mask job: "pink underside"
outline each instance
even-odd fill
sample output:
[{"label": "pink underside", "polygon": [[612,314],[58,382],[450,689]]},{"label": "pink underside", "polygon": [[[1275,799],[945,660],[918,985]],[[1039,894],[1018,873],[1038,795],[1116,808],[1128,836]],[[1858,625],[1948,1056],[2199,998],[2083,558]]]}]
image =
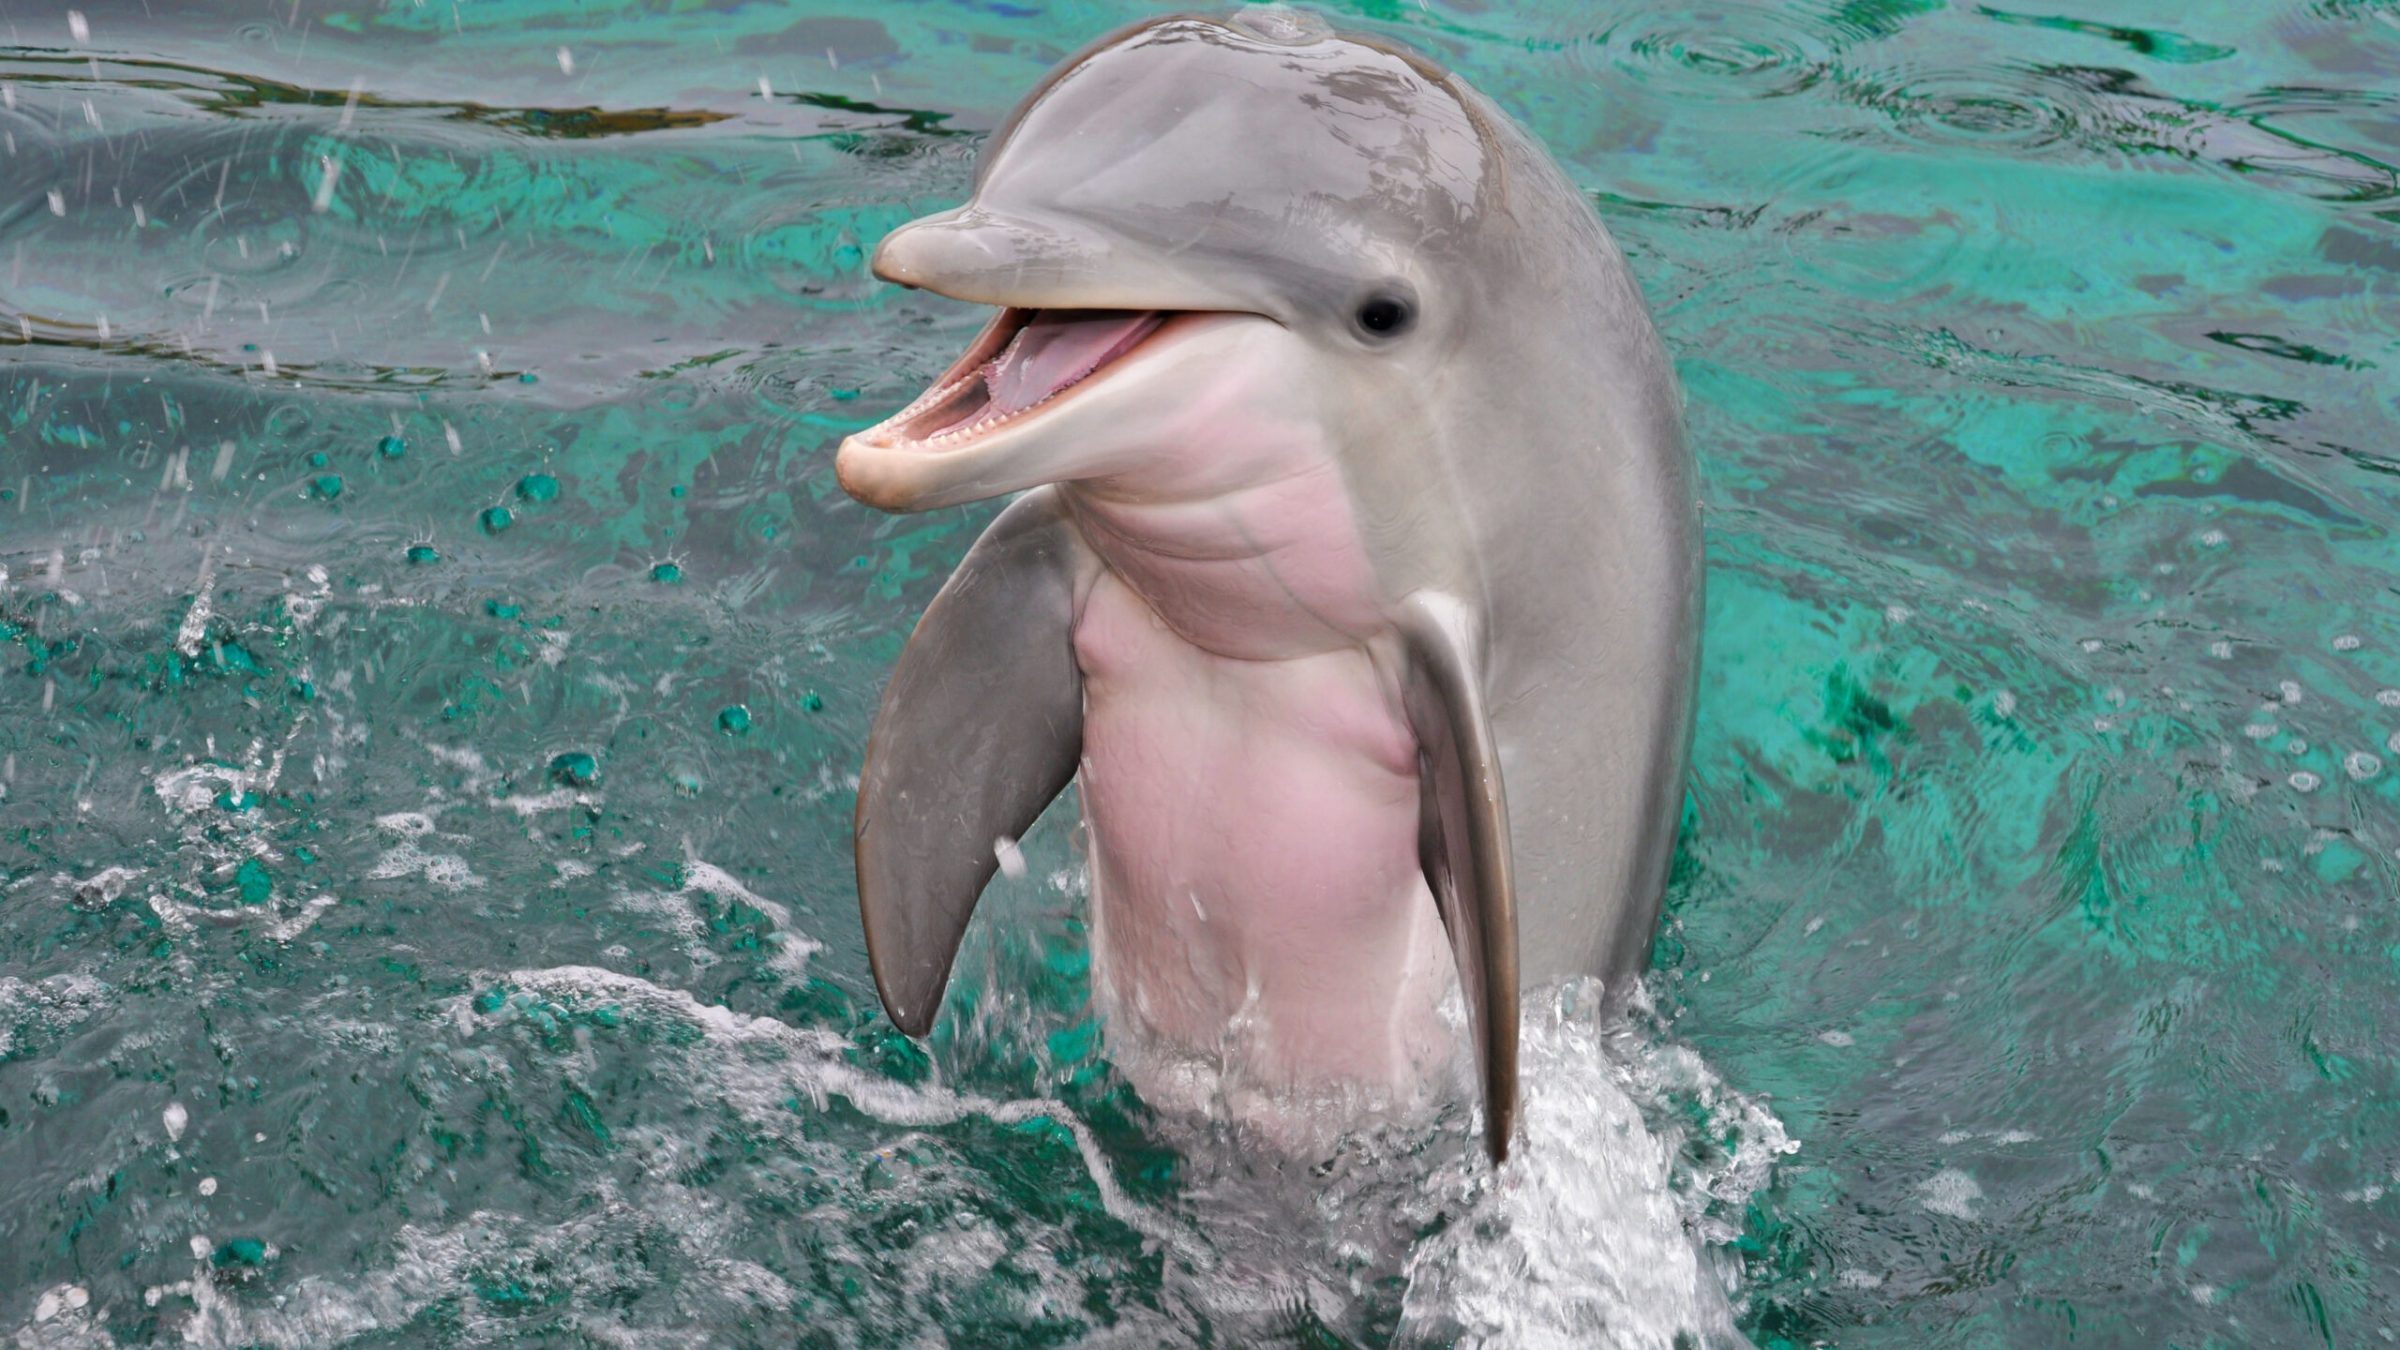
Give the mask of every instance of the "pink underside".
[{"label": "pink underside", "polygon": [[[1249,436],[1193,451],[1194,463],[1154,462],[1147,492],[1067,491],[1085,538],[1110,566],[1084,600],[1074,641],[1087,684],[1082,797],[1095,839],[1100,976],[1114,1010],[1172,1044],[1266,1086],[1357,1082],[1388,1087],[1419,1082],[1450,1053],[1436,1007],[1452,976],[1443,931],[1416,862],[1418,802],[1414,741],[1366,646],[1381,634],[1380,603],[1331,468]],[[1234,445],[1276,461],[1234,475],[1262,486],[1196,493],[1157,492],[1158,484],[1213,477]]]}]

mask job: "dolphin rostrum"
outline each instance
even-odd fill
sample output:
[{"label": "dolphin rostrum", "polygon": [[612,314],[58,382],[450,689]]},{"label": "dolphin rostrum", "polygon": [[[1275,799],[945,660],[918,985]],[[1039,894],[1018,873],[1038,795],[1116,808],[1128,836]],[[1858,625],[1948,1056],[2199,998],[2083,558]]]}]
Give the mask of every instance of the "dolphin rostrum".
[{"label": "dolphin rostrum", "polygon": [[1092,851],[1095,987],[1112,1025],[1272,1087],[1422,1084],[1456,1053],[1438,1008],[1454,972],[1468,1012],[1491,1156],[1504,1159],[1515,1122],[1519,991],[1588,973],[1621,994],[1646,962],[1677,822],[1691,719],[1701,565],[1678,387],[1635,282],[1590,207],[1546,154],[1491,102],[1422,56],[1271,6],[1224,20],[1173,16],[1127,27],[1066,60],[989,140],[967,205],[899,228],[875,252],[878,277],[999,310],[965,355],[916,402],[840,446],[839,480],[867,505],[907,513],[1021,492],[972,547],[905,645],[872,729],[854,822],[858,884],[871,961],[886,1011],[909,1034],[930,1029],[973,906],[1004,851],[1078,773]]}]

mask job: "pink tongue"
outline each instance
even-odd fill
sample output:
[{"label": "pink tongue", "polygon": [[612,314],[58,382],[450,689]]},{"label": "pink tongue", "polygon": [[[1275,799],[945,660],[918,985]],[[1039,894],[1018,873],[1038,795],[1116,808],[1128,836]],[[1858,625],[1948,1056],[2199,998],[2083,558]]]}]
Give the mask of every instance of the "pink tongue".
[{"label": "pink tongue", "polygon": [[1084,378],[1155,330],[1167,317],[1157,312],[1059,310],[1038,312],[982,373],[992,401],[985,416],[1006,416],[1032,406]]}]

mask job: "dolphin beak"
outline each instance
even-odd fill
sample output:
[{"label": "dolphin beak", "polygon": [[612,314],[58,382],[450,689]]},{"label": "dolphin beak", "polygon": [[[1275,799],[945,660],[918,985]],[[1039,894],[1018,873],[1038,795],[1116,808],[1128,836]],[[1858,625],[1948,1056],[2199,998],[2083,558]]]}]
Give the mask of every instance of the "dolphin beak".
[{"label": "dolphin beak", "polygon": [[[996,213],[971,205],[909,223],[887,236],[877,249],[871,264],[874,274],[883,280],[969,302],[997,305],[1023,304],[1027,295],[1054,292],[1078,279],[1104,275],[1111,251],[1103,239],[1055,222]],[[1080,300],[1073,302],[1101,308],[1103,302]]]}]

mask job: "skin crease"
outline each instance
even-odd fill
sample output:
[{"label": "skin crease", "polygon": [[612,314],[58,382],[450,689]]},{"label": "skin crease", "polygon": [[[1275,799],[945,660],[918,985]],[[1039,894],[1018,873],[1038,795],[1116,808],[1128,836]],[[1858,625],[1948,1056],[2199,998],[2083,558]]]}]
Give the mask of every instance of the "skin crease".
[{"label": "skin crease", "polygon": [[[880,510],[925,511],[1034,489],[985,563],[961,563],[959,597],[1011,597],[1043,617],[1011,637],[957,610],[912,637],[907,696],[880,714],[860,809],[861,898],[887,1006],[908,1030],[927,1027],[987,865],[967,849],[1026,827],[1074,769],[1093,845],[1095,986],[1113,1027],[1266,1088],[1355,1084],[1409,1090],[1439,1081],[1460,1040],[1436,1014],[1446,991],[1465,987],[1497,1153],[1513,1099],[1517,989],[1592,974],[1621,995],[1646,959],[1677,822],[1691,710],[1701,568],[1679,389],[1632,276],[1578,189],[1493,104],[1420,58],[1259,8],[1230,20],[1166,19],[1115,33],[1063,64],[991,138],[967,204],[900,228],[878,246],[873,269],[883,279],[1013,311],[1158,311],[1173,317],[1078,384],[949,437],[939,409],[973,406],[972,380],[1016,332],[1004,314],[923,400],[843,444],[836,465],[844,489]],[[1449,934],[1420,867],[1426,801],[1438,804],[1435,864],[1474,880]],[[960,745],[984,762],[1042,766],[1011,781],[961,771]],[[1407,322],[1387,333],[1360,319],[1370,300],[1396,303]],[[999,686],[1018,668],[1040,674],[1021,691]]]}]

